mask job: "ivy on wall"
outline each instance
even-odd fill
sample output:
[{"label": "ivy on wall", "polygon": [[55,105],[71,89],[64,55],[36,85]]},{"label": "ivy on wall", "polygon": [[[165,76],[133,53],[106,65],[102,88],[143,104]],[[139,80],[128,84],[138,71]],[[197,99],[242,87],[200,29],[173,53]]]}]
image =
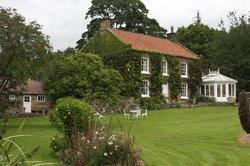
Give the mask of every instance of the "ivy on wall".
[{"label": "ivy on wall", "polygon": [[[118,70],[123,77],[126,81],[124,84],[124,88],[121,95],[128,97],[140,98],[140,87],[142,79],[146,79],[150,80],[150,92],[152,97],[157,98],[157,101],[161,101],[164,99],[162,95],[162,85],[164,82],[168,82],[169,86],[171,100],[178,100],[178,97],[181,91],[180,63],[178,59],[174,57],[159,53],[154,52],[152,53],[131,49],[131,46],[126,44],[110,32],[106,30],[97,32],[95,36],[83,47],[82,52],[89,52],[102,56],[104,64],[114,69]],[[190,76],[189,83],[189,88],[191,96],[195,96],[197,89],[201,81],[200,80],[201,74],[197,66],[198,61],[194,62],[190,61],[189,72]],[[147,54],[150,58],[151,68],[151,75],[141,75],[141,60],[142,56],[147,56]],[[163,76],[161,66],[163,58],[168,62],[168,68],[169,76],[167,77]]]},{"label": "ivy on wall", "polygon": [[189,66],[189,78],[188,82],[189,86],[190,99],[193,100],[198,96],[199,87],[201,86],[202,80],[202,65],[201,61],[197,60],[193,61],[190,61]]}]

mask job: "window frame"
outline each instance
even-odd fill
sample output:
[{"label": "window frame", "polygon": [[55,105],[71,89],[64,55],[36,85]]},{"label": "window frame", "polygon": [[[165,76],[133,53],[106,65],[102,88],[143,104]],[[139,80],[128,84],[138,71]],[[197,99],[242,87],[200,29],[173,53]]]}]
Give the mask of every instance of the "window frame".
[{"label": "window frame", "polygon": [[[45,96],[43,95],[37,95],[37,102],[46,102]],[[43,97],[44,100],[39,100],[39,97]]]},{"label": "window frame", "polygon": [[[169,76],[168,71],[168,61],[164,59],[163,61],[162,59],[162,75],[165,76]],[[163,66],[165,66],[165,70],[163,70]]]},{"label": "window frame", "polygon": [[[188,63],[186,62],[181,62],[180,65],[180,69],[181,77],[184,78],[188,78]],[[182,68],[182,65],[185,65],[185,69]],[[182,71],[185,71],[185,75],[182,74]]]},{"label": "window frame", "polygon": [[[162,85],[162,95],[167,98],[169,97],[169,86],[168,82],[164,83]],[[166,86],[166,93],[164,93],[164,91],[163,87]]]},{"label": "window frame", "polygon": [[[146,97],[150,97],[150,86],[149,88],[150,84],[149,80],[144,80],[142,81],[141,90],[141,97],[146,98]],[[145,91],[148,93],[144,94],[143,95],[143,90],[145,87]],[[146,84],[143,83],[147,82],[146,83]]]},{"label": "window frame", "polygon": [[[141,74],[150,74],[150,66],[149,68],[150,64],[150,58],[148,57],[142,57],[141,62]],[[144,69],[144,64],[145,66],[144,61],[145,59],[147,63],[146,65],[146,69],[147,68],[145,72]]]},{"label": "window frame", "polygon": [[[188,84],[186,83],[182,83],[181,86],[181,97],[179,98],[184,99],[189,99],[188,94]],[[186,88],[185,90],[186,92],[185,91],[185,96],[183,96],[183,88],[184,84]]]}]

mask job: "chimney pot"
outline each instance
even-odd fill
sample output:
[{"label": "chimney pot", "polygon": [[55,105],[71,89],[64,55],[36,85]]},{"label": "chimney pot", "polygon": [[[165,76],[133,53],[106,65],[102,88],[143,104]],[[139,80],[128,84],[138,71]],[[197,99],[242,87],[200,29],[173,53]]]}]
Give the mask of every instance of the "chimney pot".
[{"label": "chimney pot", "polygon": [[111,28],[111,24],[110,20],[103,20],[102,22],[101,20],[100,26],[100,30],[104,30],[110,28]]},{"label": "chimney pot", "polygon": [[171,33],[174,33],[174,26],[171,26]]}]

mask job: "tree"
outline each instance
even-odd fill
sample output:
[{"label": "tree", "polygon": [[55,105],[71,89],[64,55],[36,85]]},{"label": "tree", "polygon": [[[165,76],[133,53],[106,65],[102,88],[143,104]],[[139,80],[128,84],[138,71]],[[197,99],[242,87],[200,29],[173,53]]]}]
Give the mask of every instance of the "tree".
[{"label": "tree", "polygon": [[182,27],[178,29],[176,36],[178,42],[179,42],[192,51],[198,55],[201,55],[203,60],[203,70],[206,71],[212,66],[211,53],[211,48],[212,50],[214,39],[215,41],[216,30],[202,23],[201,22],[201,18],[199,13],[198,11],[197,16],[195,22],[186,27]]},{"label": "tree", "polygon": [[103,64],[101,59],[99,56],[92,54],[86,54],[79,52],[71,56],[67,56],[63,54],[53,61],[52,61],[48,70],[47,77],[45,83],[48,90],[48,94],[52,101],[55,101],[60,98],[69,96],[80,99],[84,99],[88,101],[92,101],[96,100],[104,102],[110,104],[116,103],[119,99],[119,95],[123,86],[123,80],[121,76],[118,71],[106,68]]},{"label": "tree", "polygon": [[148,10],[144,4],[139,0],[115,0],[117,1],[111,0],[92,0],[92,5],[86,15],[86,19],[91,18],[92,19],[90,23],[87,27],[87,31],[82,34],[82,38],[77,42],[77,49],[81,49],[86,42],[95,34],[95,32],[99,30],[101,20],[110,20],[112,27],[128,31],[146,34],[161,37],[166,37],[166,30],[160,26],[158,22],[154,19],[148,18]]},{"label": "tree", "polygon": [[17,13],[15,9],[7,9],[0,7],[0,94],[7,92],[11,89],[21,85],[25,83],[27,79],[32,77],[36,70],[42,65],[44,61],[47,57],[46,55],[51,51],[51,47],[49,43],[48,37],[44,35],[41,31],[41,26],[35,22],[28,23],[27,25],[24,17]]},{"label": "tree", "polygon": [[239,81],[238,86],[238,90],[241,91],[241,90],[250,91],[250,74],[249,76],[250,70],[250,16],[244,15],[237,17],[235,12],[230,12],[228,16],[229,20],[231,24],[229,31],[223,30],[218,33],[217,34],[212,54],[213,54],[212,60],[213,62],[213,68],[220,68],[223,73],[224,74],[235,79]]}]

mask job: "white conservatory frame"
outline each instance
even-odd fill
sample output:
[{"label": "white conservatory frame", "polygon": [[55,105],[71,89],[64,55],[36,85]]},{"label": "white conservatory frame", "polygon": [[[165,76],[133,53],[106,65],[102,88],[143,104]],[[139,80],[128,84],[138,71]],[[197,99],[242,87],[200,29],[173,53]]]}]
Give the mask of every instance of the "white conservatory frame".
[{"label": "white conservatory frame", "polygon": [[232,79],[221,74],[220,73],[219,69],[218,71],[209,71],[209,74],[203,77],[202,80],[202,86],[200,89],[200,94],[206,97],[215,98],[215,101],[218,102],[228,102],[232,103],[236,101],[236,88],[237,80]]}]

